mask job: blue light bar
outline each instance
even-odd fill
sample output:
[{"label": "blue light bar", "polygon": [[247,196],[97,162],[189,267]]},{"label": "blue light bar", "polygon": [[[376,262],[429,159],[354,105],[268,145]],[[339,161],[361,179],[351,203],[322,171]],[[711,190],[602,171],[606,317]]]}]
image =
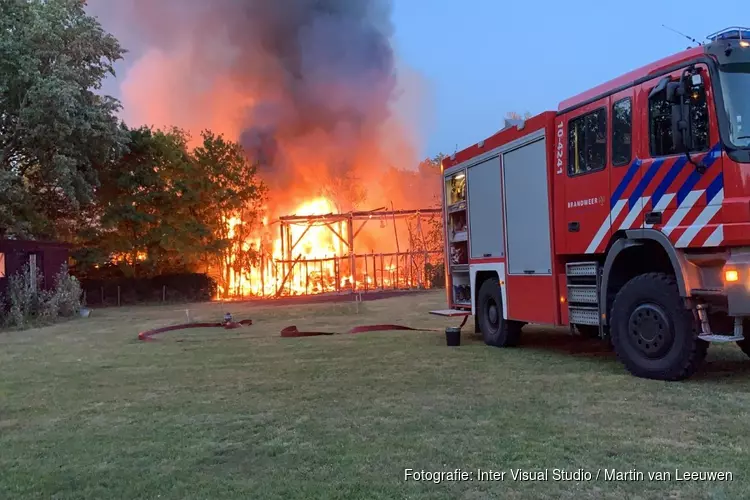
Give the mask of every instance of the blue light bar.
[{"label": "blue light bar", "polygon": [[707,38],[712,41],[727,40],[750,40],[750,28],[738,27],[731,27],[719,31],[708,36]]}]

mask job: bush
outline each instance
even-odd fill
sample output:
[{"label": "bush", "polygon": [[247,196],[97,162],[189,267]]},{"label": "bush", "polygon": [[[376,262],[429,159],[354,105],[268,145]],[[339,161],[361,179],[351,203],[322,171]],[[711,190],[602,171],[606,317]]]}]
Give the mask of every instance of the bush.
[{"label": "bush", "polygon": [[48,303],[52,305],[56,311],[56,316],[66,317],[70,317],[79,313],[81,306],[82,288],[77,278],[69,274],[67,266],[63,266],[55,277],[55,286],[49,298]]},{"label": "bush", "polygon": [[44,290],[41,273],[36,275],[36,283],[33,283],[30,269],[27,264],[22,270],[8,278],[7,296],[0,301],[1,308],[6,314],[3,322],[4,326],[22,328],[37,324],[48,324],[61,317],[71,317],[79,312],[81,305],[81,289],[77,279],[69,274],[65,264],[55,277],[55,287],[51,290]]}]

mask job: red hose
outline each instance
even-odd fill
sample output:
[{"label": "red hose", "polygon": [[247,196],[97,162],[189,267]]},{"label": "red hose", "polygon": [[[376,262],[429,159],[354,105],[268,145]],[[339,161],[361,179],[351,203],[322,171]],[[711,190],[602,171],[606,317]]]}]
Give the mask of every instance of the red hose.
[{"label": "red hose", "polygon": [[[350,334],[379,331],[414,331],[437,332],[442,330],[415,328],[391,324],[379,324],[375,325],[367,325],[354,327],[345,333]],[[299,331],[296,326],[290,326],[281,330],[281,337],[305,337],[323,335],[334,335],[337,333],[329,332]],[[469,316],[465,316],[459,328],[464,326]]]},{"label": "red hose", "polygon": [[[377,325],[368,325],[355,327],[346,332],[346,334],[351,334],[378,331],[400,331],[404,330],[413,331],[439,331],[432,329],[427,329],[413,328],[399,325],[385,324],[381,324]],[[281,330],[281,337],[304,337],[324,335],[335,335],[338,333],[329,332],[299,331],[296,326],[290,326]]]},{"label": "red hose", "polygon": [[170,331],[193,328],[201,328],[222,327],[226,329],[231,329],[252,325],[252,319],[247,319],[236,322],[230,322],[226,323],[222,322],[212,323],[192,323],[175,325],[153,329],[141,332],[137,335],[139,340],[151,340],[154,335]]},{"label": "red hose", "polygon": [[[174,325],[143,331],[138,334],[138,339],[143,341],[152,340],[153,336],[163,333],[182,329],[199,328],[207,328],[220,327],[226,329],[232,329],[254,324],[251,319],[248,319],[237,322],[193,323]],[[400,325],[388,324],[379,324],[375,325],[366,325],[353,327],[344,334],[352,334],[379,331],[413,331],[436,332],[441,330],[432,329],[414,328]],[[299,331],[295,325],[286,327],[281,330],[281,337],[291,338],[298,337],[304,337],[328,335],[336,335],[339,333],[331,332]],[[464,326],[469,316],[465,316],[459,328]]]}]

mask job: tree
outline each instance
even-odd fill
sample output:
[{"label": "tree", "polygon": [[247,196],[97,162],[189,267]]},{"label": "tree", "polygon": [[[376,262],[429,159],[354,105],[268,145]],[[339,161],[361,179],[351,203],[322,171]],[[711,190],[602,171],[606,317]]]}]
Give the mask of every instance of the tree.
[{"label": "tree", "polygon": [[513,111],[506,113],[505,119],[508,120],[527,120],[532,117],[531,113],[530,112],[526,112],[522,115],[514,111]]},{"label": "tree", "polygon": [[98,182],[98,169],[120,154],[124,136],[115,114],[119,107],[117,100],[96,93],[107,73],[114,74],[113,65],[125,53],[113,35],[104,32],[96,19],[85,14],[83,0],[0,0],[0,151],[0,236],[55,236],[57,219],[70,220],[93,200]]},{"label": "tree", "polygon": [[424,159],[418,166],[418,172],[421,179],[424,180],[426,185],[432,185],[437,186],[438,191],[431,193],[431,207],[439,207],[442,201],[441,194],[439,190],[442,183],[440,180],[440,173],[442,161],[448,156],[443,153],[439,153],[431,158]]},{"label": "tree", "polygon": [[225,271],[221,279],[225,292],[231,270],[247,269],[257,258],[257,249],[248,244],[248,238],[258,223],[260,207],[265,195],[265,187],[256,176],[256,166],[248,161],[239,145],[209,131],[203,131],[201,145],[190,151],[188,133],[176,128],[164,131],[144,127],[130,130],[127,151],[119,161],[111,163],[102,173],[102,186],[98,191],[98,201],[93,232],[78,257],[83,260],[81,272],[94,263],[102,264],[114,258],[122,273],[128,275],[152,275],[173,272],[194,271],[203,266],[215,266]]},{"label": "tree", "polygon": [[[187,148],[187,136],[178,129],[162,132],[143,127],[127,131],[128,139],[125,154],[118,160],[107,165],[101,172],[101,187],[97,192],[97,206],[92,215],[92,223],[87,231],[79,233],[89,244],[83,245],[90,260],[87,264],[110,260],[112,254],[116,256],[115,260],[126,274],[136,274],[148,255],[148,264],[164,268],[167,260],[164,235],[171,223],[180,223],[175,217],[179,210],[179,193],[170,187],[170,178],[175,170],[180,170],[182,165],[191,161]],[[180,221],[186,224],[190,221]]]},{"label": "tree", "polygon": [[337,212],[341,213],[359,209],[367,200],[367,191],[364,185],[364,181],[351,171],[347,171],[339,175],[329,175],[322,181],[323,186],[320,190],[320,194],[332,202]]},{"label": "tree", "polygon": [[259,255],[259,247],[248,242],[249,236],[259,228],[260,213],[267,189],[257,175],[257,164],[250,162],[240,145],[210,131],[204,131],[201,135],[203,141],[193,152],[197,175],[183,179],[186,193],[190,193],[194,197],[186,201],[192,215],[197,216],[201,223],[205,225],[207,237],[203,237],[203,245],[206,250],[205,256],[209,265],[216,265],[224,271],[220,283],[225,293],[229,293],[230,272],[237,274],[257,263]]}]

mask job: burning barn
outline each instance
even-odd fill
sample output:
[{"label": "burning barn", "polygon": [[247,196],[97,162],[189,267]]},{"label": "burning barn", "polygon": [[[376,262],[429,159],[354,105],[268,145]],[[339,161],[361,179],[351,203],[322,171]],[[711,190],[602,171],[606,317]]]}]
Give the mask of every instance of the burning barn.
[{"label": "burning barn", "polygon": [[418,210],[392,210],[354,211],[346,213],[300,214],[281,216],[274,225],[278,233],[271,250],[262,246],[253,263],[247,266],[236,265],[232,255],[222,271],[220,293],[225,298],[238,298],[250,296],[272,297],[337,292],[366,292],[379,290],[420,289],[433,287],[435,276],[430,270],[442,266],[442,242],[440,238],[441,210],[434,208]]}]

